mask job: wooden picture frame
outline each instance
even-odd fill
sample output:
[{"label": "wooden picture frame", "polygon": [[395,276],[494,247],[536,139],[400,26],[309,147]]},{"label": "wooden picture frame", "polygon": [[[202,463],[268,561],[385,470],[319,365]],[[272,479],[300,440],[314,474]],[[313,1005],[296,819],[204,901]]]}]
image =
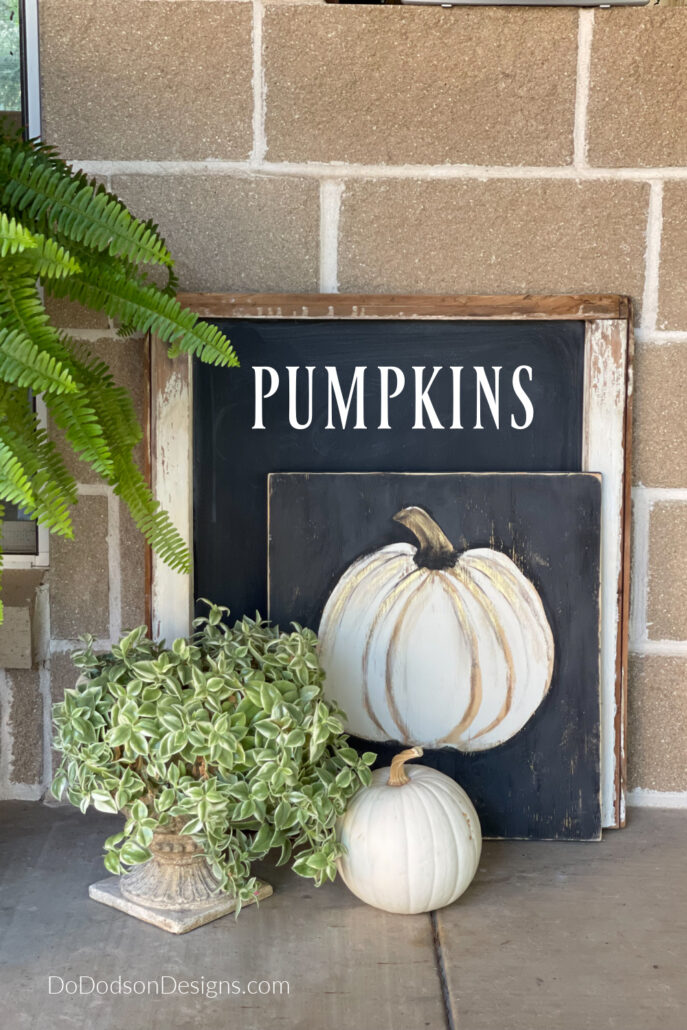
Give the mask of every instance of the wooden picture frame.
[{"label": "wooden picture frame", "polygon": [[[603,474],[601,610],[601,752],[602,826],[619,828],[625,824],[627,681],[629,604],[631,479],[630,473],[633,336],[631,300],[617,295],[538,296],[449,296],[306,294],[181,294],[180,302],[202,317],[210,319],[454,320],[577,321],[584,322],[583,470]],[[151,482],[157,498],[166,507],[190,547],[193,543],[192,392],[192,364],[188,358],[168,359],[165,348],[151,340],[150,399]],[[149,578],[152,634],[169,639],[189,632],[194,599],[192,578],[174,573],[152,555]]]}]

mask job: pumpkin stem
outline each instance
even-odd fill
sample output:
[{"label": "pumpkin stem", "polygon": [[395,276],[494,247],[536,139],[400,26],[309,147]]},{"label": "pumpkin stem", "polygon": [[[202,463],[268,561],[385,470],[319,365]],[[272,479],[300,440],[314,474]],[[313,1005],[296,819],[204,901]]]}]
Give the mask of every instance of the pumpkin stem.
[{"label": "pumpkin stem", "polygon": [[400,523],[410,530],[417,539],[419,544],[415,557],[416,564],[422,568],[439,569],[448,568],[454,565],[458,557],[458,553],[440,527],[424,509],[416,506],[410,506],[403,509],[393,516],[393,520]]},{"label": "pumpkin stem", "polygon": [[412,759],[421,757],[423,754],[423,747],[415,746],[399,753],[392,759],[389,778],[387,782],[389,786],[402,786],[408,783],[410,779],[405,771],[404,766],[405,762]]}]

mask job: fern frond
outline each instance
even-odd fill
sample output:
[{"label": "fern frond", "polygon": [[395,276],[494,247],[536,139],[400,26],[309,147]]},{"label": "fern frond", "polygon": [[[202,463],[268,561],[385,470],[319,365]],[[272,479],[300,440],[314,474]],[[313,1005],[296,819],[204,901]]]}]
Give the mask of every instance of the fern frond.
[{"label": "fern frond", "polygon": [[95,262],[63,281],[46,284],[53,296],[63,296],[89,307],[105,311],[110,317],[118,319],[127,327],[133,327],[144,333],[151,332],[172,345],[171,356],[184,352],[198,356],[202,361],[220,366],[238,366],[238,360],[233,347],[218,327],[201,321],[191,310],[182,307],[174,297],[168,296],[152,286],[145,286],[134,280],[114,275],[110,268],[107,275],[102,274],[99,265]]},{"label": "fern frond", "polygon": [[80,270],[79,262],[71,255],[68,249],[55,241],[40,234],[33,236],[34,246],[21,254],[21,262],[35,278],[46,279],[57,279],[74,274]]},{"label": "fern frond", "polygon": [[14,218],[9,218],[4,212],[0,212],[0,259],[36,246],[32,233]]},{"label": "fern frond", "polygon": [[95,181],[73,171],[50,150],[28,145],[21,147],[3,141],[0,145],[0,203],[4,209],[18,217],[32,222],[36,229],[48,235],[60,234],[65,240],[81,243],[93,249],[124,257],[136,262],[150,263],[170,267],[173,263],[171,255],[153,223],[136,220],[124,206]]},{"label": "fern frond", "polygon": [[[183,540],[152,494],[132,454],[142,435],[129,393],[116,385],[107,364],[51,325],[37,288],[37,280],[55,297],[66,297],[119,321],[121,335],[153,332],[169,345],[171,355],[187,352],[206,362],[226,366],[239,364],[231,344],[217,327],[201,322],[192,312],[182,308],[174,296],[178,285],[171,256],[154,222],[135,220],[123,203],[82,172],[70,168],[49,145],[14,138],[0,127],[0,406],[0,498],[18,504],[54,532],[72,536],[69,508],[77,499],[75,483],[59,453],[27,402],[27,388],[43,395],[53,424],[62,432],[73,450],[99,474],[128,506],[137,525],[164,562],[182,572],[189,572],[191,559]],[[168,282],[160,289],[143,266],[163,266]]]},{"label": "fern frond", "polygon": [[191,568],[191,558],[186,544],[167,513],[153,497],[140,471],[133,461],[126,461],[117,464],[117,481],[113,491],[125,501],[137,526],[155,552],[171,568],[183,574],[189,573]]},{"label": "fern frond", "polygon": [[104,436],[103,429],[88,391],[81,390],[73,394],[45,396],[46,405],[54,423],[61,430],[77,456],[89,465],[99,475],[107,480],[113,473],[112,451]]},{"label": "fern frond", "polygon": [[31,484],[31,478],[10,446],[0,439],[0,495],[5,501],[22,507],[29,511],[35,510],[35,497]]},{"label": "fern frond", "polygon": [[72,340],[53,329],[32,281],[25,273],[8,273],[0,268],[0,324],[28,336],[40,346],[41,352],[65,367],[79,389],[68,394],[46,393],[45,400],[53,420],[62,431],[77,454],[109,483],[114,471],[112,451],[121,447],[130,452],[140,440],[142,434],[127,390],[115,386],[109,369],[105,363],[92,356],[85,345]]},{"label": "fern frond", "polygon": [[0,379],[12,384],[29,389],[36,393],[49,392],[61,393],[76,392],[77,386],[69,372],[60,361],[45,352],[41,352],[35,344],[19,330],[10,330],[0,327]]},{"label": "fern frond", "polygon": [[50,324],[48,316],[38,292],[34,275],[23,263],[24,254],[19,261],[11,264],[6,261],[0,261],[0,325],[9,329],[18,329],[38,346],[40,350],[48,350],[55,356],[67,360],[69,355],[65,351],[60,355],[52,352],[51,348],[60,349],[59,334]]},{"label": "fern frond", "polygon": [[143,434],[137,418],[131,398],[127,390],[115,384],[111,373],[106,363],[92,356],[81,366],[82,379],[84,387],[97,413],[106,438],[110,443],[111,449],[131,451],[142,439]]},{"label": "fern frond", "polygon": [[76,484],[55,447],[30,406],[25,391],[5,389],[0,405],[0,497],[19,505],[52,531],[71,538],[72,530],[69,508],[77,501]]},{"label": "fern frond", "polygon": [[17,330],[34,341],[39,348],[67,368],[80,389],[72,394],[64,395],[51,394],[46,396],[46,402],[56,424],[64,433],[74,449],[98,474],[108,477],[113,471],[111,451],[106,441],[88,389],[81,388],[83,378],[90,381],[91,373],[86,362],[79,361],[79,353],[89,354],[85,347],[81,348],[50,326],[47,313],[41,301],[31,276],[23,270],[0,269],[0,325]]}]

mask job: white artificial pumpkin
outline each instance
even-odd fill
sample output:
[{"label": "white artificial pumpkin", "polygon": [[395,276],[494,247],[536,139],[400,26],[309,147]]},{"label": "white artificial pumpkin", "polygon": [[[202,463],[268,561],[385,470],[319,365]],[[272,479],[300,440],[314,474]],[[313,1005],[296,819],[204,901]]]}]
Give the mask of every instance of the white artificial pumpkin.
[{"label": "white artificial pumpkin", "polygon": [[319,655],[326,674],[324,692],[347,713],[347,729],[358,736],[375,741],[391,740],[434,747],[449,745],[470,753],[498,746],[518,733],[538,708],[550,685],[554,659],[554,640],[544,609],[535,587],[507,555],[487,547],[458,552],[425,510],[409,506],[393,517],[414,533],[420,546],[397,542],[356,560],[341,577],[325,605],[319,629]]},{"label": "white artificial pumpkin", "polygon": [[390,767],[373,772],[371,785],[359,791],[338,823],[338,836],[347,851],[339,861],[339,872],[349,889],[367,904],[393,913],[410,914],[432,911],[452,903],[467,889],[477,870],[481,851],[481,832],[478,817],[469,798],[459,785],[441,772],[422,766],[403,767],[406,760],[422,755],[422,748],[412,748],[396,756]]}]

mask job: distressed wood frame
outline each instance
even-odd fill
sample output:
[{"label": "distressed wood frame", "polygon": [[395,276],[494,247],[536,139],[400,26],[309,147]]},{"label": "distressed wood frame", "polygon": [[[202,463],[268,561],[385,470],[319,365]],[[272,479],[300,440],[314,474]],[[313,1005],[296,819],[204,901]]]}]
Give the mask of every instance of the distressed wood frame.
[{"label": "distressed wood frame", "polygon": [[[180,302],[203,318],[314,319],[579,320],[585,322],[585,370],[582,471],[601,472],[604,478],[602,511],[601,656],[601,786],[603,827],[622,827],[625,823],[627,683],[629,606],[631,479],[630,475],[633,337],[631,300],[618,295],[535,296],[464,296],[297,294],[181,294]],[[162,344],[151,340],[150,466],[154,494],[169,512],[190,548],[193,544],[192,365],[189,358],[169,359]],[[149,580],[151,626],[154,637],[170,639],[189,632],[193,606],[193,577],[175,574],[152,555]]]}]

